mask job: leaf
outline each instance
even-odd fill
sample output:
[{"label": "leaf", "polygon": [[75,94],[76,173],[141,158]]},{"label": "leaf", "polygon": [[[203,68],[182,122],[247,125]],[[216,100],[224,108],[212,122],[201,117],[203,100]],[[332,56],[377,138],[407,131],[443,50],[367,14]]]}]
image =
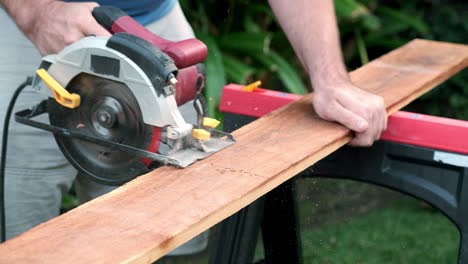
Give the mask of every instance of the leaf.
[{"label": "leaf", "polygon": [[358,2],[354,0],[335,0],[335,8],[338,18],[351,19],[356,19],[364,15],[369,14],[369,10],[364,6]]},{"label": "leaf", "polygon": [[244,11],[243,22],[244,28],[246,32],[255,33],[259,33],[263,31],[262,28],[264,28],[265,24],[271,24],[274,19],[274,15],[270,7],[264,3],[260,4],[255,4],[249,1],[248,8]]},{"label": "leaf", "polygon": [[237,32],[235,33],[231,33],[223,37],[220,42],[220,46],[224,49],[228,50],[241,52],[268,53],[270,48],[270,44],[272,35],[269,33],[263,32],[259,33],[241,32]]},{"label": "leaf", "polygon": [[361,60],[361,64],[363,65],[368,63],[369,61],[367,52],[366,48],[366,44],[365,44],[361,34],[360,30],[356,29],[355,31],[355,35],[358,51]]},{"label": "leaf", "polygon": [[410,26],[414,29],[423,34],[425,34],[429,32],[429,26],[419,17],[413,14],[407,14],[399,10],[386,7],[379,7],[379,12],[395,19],[400,23],[402,23],[406,24]]},{"label": "leaf", "polygon": [[235,82],[235,83],[244,84],[247,78],[253,74],[255,70],[254,68],[239,60],[233,57],[228,55],[224,55],[223,57],[224,67],[227,76],[229,80]]},{"label": "leaf", "polygon": [[260,25],[257,24],[254,20],[252,16],[246,15],[243,21],[246,32],[253,33],[259,33],[262,31]]},{"label": "leaf", "polygon": [[367,14],[369,15],[364,16],[362,20],[362,24],[367,28],[371,30],[376,30],[381,28],[381,23],[382,25],[380,18],[372,14]]},{"label": "leaf", "polygon": [[274,17],[274,14],[272,10],[267,3],[253,3],[253,1],[248,1],[248,9],[246,10],[248,15],[256,15],[260,13],[264,14],[271,17]]},{"label": "leaf", "polygon": [[372,14],[366,6],[355,0],[335,0],[335,8],[338,19],[343,20],[360,21],[363,26],[371,30],[375,30],[381,27],[381,23],[379,18]]},{"label": "leaf", "polygon": [[364,37],[364,40],[368,47],[369,46],[375,46],[384,47],[390,50],[401,46],[407,43],[409,39],[403,38],[385,38],[381,36],[379,38],[378,34],[377,36],[368,36]]},{"label": "leaf", "polygon": [[198,37],[208,46],[209,54],[207,58],[204,63],[206,67],[206,83],[205,94],[207,99],[208,109],[209,116],[215,116],[217,108],[219,104],[222,92],[223,87],[226,85],[226,81],[223,62],[223,55],[220,50],[214,38],[209,35],[203,34],[199,34]]},{"label": "leaf", "polygon": [[271,70],[277,73],[280,79],[284,85],[286,90],[289,92],[302,95],[308,93],[306,87],[292,65],[284,58],[272,50],[269,54],[251,54],[253,57]]},{"label": "leaf", "polygon": [[[392,18],[391,19],[387,19],[385,20],[386,26],[380,30],[378,31],[371,32],[367,35],[374,35],[381,38],[381,37],[386,35],[390,35],[394,36],[410,28],[410,26],[404,23],[399,23],[396,19]],[[386,21],[389,20],[391,21]]]}]

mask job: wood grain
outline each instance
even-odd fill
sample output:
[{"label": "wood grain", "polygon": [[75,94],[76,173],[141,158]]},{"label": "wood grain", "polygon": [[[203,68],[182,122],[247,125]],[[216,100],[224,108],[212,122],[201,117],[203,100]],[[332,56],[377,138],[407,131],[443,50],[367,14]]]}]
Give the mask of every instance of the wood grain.
[{"label": "wood grain", "polygon": [[[185,169],[164,167],[142,176],[112,192],[39,226],[20,236],[0,245],[0,263],[150,263],[205,230],[226,218],[348,142],[353,137],[349,130],[337,124],[321,120],[314,114],[309,95],[299,101],[282,108],[234,132],[237,144]],[[468,46],[423,40],[414,40],[408,44],[374,61],[351,73],[352,80],[363,88],[383,96],[390,114],[450,77],[468,65]]]}]

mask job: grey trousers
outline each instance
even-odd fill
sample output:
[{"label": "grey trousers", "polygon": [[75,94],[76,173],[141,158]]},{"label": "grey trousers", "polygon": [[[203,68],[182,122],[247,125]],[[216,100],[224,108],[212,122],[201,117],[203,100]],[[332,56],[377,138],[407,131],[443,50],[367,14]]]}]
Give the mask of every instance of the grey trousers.
[{"label": "grey trousers", "polygon": [[[23,125],[12,121],[10,125],[6,171],[6,186],[5,190],[6,210],[6,233],[7,239],[14,237],[41,223],[59,215],[62,195],[68,191],[74,181],[79,200],[83,203],[110,191],[116,187],[99,184],[79,175],[75,169],[70,165],[59,150],[51,133]],[[23,34],[4,10],[0,8],[0,119],[1,125],[0,132],[2,132],[5,112],[15,88],[28,76],[33,75],[41,60],[41,56],[33,44]],[[194,37],[193,31],[184,16],[181,7],[177,5],[167,16],[147,26],[150,30],[163,37],[172,40],[180,40]],[[27,87],[20,96],[16,104],[14,112],[28,108],[45,99]],[[45,115],[42,121],[48,122]]]}]

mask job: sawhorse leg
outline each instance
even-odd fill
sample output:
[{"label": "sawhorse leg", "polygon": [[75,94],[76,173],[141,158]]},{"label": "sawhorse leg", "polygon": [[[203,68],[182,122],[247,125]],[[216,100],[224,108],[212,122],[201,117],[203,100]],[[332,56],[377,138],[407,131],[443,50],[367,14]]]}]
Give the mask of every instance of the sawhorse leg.
[{"label": "sawhorse leg", "polygon": [[270,192],[261,199],[255,202],[224,221],[219,226],[217,232],[217,236],[215,240],[215,247],[210,258],[210,264],[251,264],[253,260],[260,228],[261,227],[265,257],[263,261],[257,262],[260,264],[302,264],[302,251],[295,195],[294,180],[289,180]]},{"label": "sawhorse leg", "polygon": [[254,257],[263,211],[264,202],[263,197],[220,223],[216,230],[217,234],[214,241],[214,246],[211,252],[210,260],[210,264],[251,264]]},{"label": "sawhorse leg", "polygon": [[297,204],[295,192],[294,179],[291,179],[267,194],[265,201],[264,214],[262,224],[262,234],[265,253],[264,264],[303,264],[302,253],[302,247],[301,243]]}]

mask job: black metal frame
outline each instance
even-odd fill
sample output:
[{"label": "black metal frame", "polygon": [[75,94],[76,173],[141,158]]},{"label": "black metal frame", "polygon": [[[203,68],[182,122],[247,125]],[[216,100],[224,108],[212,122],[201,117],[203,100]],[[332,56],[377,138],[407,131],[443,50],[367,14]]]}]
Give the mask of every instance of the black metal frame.
[{"label": "black metal frame", "polygon": [[[468,166],[445,164],[434,160],[434,155],[438,150],[384,141],[380,141],[370,148],[358,148],[344,147],[297,175],[301,177],[321,177],[356,180],[389,188],[412,196],[425,201],[441,211],[445,215],[456,225],[460,233],[460,244],[458,260],[459,264],[468,263],[468,180]],[[210,262],[214,264],[220,263],[229,264],[245,264],[252,263],[260,225],[262,227],[265,252],[265,259],[261,262],[270,264],[283,263],[298,264],[303,263],[302,259],[300,237],[297,221],[297,207],[294,197],[293,179],[278,187],[266,195],[263,200],[256,201],[257,205],[247,207],[221,224],[219,228],[221,236]],[[227,130],[234,129],[255,119],[250,117],[241,116],[233,114],[226,114],[225,125]],[[234,240],[231,234],[238,237]],[[454,155],[464,155],[452,153]]]}]

